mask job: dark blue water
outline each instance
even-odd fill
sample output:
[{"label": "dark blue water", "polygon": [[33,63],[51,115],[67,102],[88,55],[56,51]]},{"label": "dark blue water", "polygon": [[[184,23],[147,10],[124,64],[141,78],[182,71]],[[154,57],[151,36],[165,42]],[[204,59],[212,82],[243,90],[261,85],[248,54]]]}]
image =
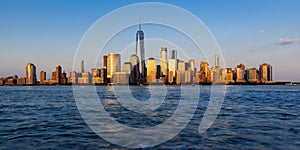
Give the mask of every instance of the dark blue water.
[{"label": "dark blue water", "polygon": [[[152,147],[154,149],[187,149],[191,148],[198,149],[300,149],[300,86],[228,86],[222,109],[213,125],[203,134],[198,134],[198,128],[209,99],[210,91],[210,86],[201,86],[200,99],[195,115],[185,129],[172,139],[162,144]],[[72,87],[56,86],[37,86],[35,87],[0,87],[0,149],[121,149],[122,147],[110,143],[104,140],[94,133],[86,124],[80,115],[73,96]],[[162,105],[151,118],[145,116],[130,112],[118,104],[112,103],[106,106],[107,112],[122,124],[135,127],[143,127],[154,126],[162,122],[172,115],[178,103],[178,87],[170,87],[167,98],[169,101]],[[99,97],[103,98],[102,101],[116,101],[108,86],[98,86],[97,90]],[[138,91],[140,87],[130,88]]]}]

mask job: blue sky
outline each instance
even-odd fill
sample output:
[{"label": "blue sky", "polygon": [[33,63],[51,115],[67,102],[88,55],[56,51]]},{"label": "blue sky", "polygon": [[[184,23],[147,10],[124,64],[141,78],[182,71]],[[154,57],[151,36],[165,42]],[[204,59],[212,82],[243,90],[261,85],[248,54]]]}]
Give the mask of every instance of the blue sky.
[{"label": "blue sky", "polygon": [[[223,53],[224,59],[227,67],[234,67],[239,63],[243,63],[248,67],[258,67],[262,63],[266,62],[273,65],[274,75],[274,80],[289,80],[300,81],[299,57],[300,55],[300,12],[299,8],[300,4],[300,0],[254,0],[250,1],[242,0],[229,0],[223,1],[217,0],[203,1],[195,0],[185,1],[156,1],[158,2],[169,3],[180,7],[192,13],[201,19],[214,35],[220,46]],[[42,70],[47,71],[47,78],[59,63],[67,73],[71,70],[75,52],[82,37],[92,24],[106,14],[120,7],[144,1],[123,0],[115,1],[94,1],[42,0],[0,0],[0,49],[1,53],[0,57],[1,61],[0,66],[0,77],[16,74],[23,77],[25,74],[25,65],[30,62],[34,63],[37,67],[38,72]],[[146,39],[151,31],[144,29]],[[131,33],[134,39],[135,33]]]}]

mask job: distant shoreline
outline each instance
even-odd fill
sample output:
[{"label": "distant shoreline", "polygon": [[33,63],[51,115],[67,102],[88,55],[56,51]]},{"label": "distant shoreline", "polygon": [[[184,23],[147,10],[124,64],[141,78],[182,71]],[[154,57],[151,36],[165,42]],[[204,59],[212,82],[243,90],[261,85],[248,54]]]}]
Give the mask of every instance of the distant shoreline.
[{"label": "distant shoreline", "polygon": [[208,83],[184,84],[178,84],[180,85],[172,84],[155,84],[157,83],[152,84],[138,85],[120,84],[112,84],[114,85],[108,84],[45,84],[27,85],[0,85],[0,87],[3,86],[117,86],[123,86],[127,85],[132,86],[141,86],[158,85],[175,86],[183,86],[187,85],[194,86],[198,85],[203,86],[209,86],[226,85],[249,85],[253,86],[260,85],[277,85],[294,86],[300,86],[300,82],[281,82],[263,83],[250,83],[246,82],[244,83],[224,83],[214,84]]}]

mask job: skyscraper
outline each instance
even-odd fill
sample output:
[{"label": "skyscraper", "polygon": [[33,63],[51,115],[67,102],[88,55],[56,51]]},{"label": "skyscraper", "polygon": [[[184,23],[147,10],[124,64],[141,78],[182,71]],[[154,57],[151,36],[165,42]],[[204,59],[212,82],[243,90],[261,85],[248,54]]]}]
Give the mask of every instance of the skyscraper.
[{"label": "skyscraper", "polygon": [[215,67],[219,67],[220,66],[219,61],[219,57],[216,53],[215,58]]},{"label": "skyscraper", "polygon": [[[169,75],[172,75],[168,78],[170,79],[176,77],[176,73],[178,65],[177,67],[177,59],[169,59],[168,63],[168,67]],[[173,73],[170,73],[171,72]]]},{"label": "skyscraper", "polygon": [[56,67],[55,76],[56,81],[54,81],[58,84],[61,84],[61,79],[62,67],[59,65]]},{"label": "skyscraper", "polygon": [[167,56],[167,49],[166,47],[162,47],[161,49],[160,56],[160,64],[162,75],[167,76],[168,74],[168,65],[167,61],[168,63]]},{"label": "skyscraper", "polygon": [[140,83],[145,83],[146,81],[146,74],[145,57],[144,40],[144,34],[142,30],[141,29],[141,24],[139,24],[139,29],[136,34],[136,54],[139,58],[139,65],[140,79]]},{"label": "skyscraper", "polygon": [[109,56],[105,55],[103,57],[103,67],[106,68],[107,68],[107,61],[108,57]]},{"label": "skyscraper", "polygon": [[81,67],[80,70],[81,68],[81,73],[85,72],[84,71],[84,61],[82,59],[81,63]]},{"label": "skyscraper", "polygon": [[132,66],[130,62],[125,62],[122,67],[122,72],[126,72],[126,74],[130,74]]},{"label": "skyscraper", "polygon": [[36,83],[36,79],[37,81],[36,76],[36,68],[34,64],[29,63],[29,64],[26,65],[26,84],[29,85],[35,85]]},{"label": "skyscraper", "polygon": [[140,74],[139,71],[139,59],[137,55],[135,54],[134,54],[130,56],[129,61],[131,64],[130,80],[129,81],[130,84],[134,84],[134,85],[138,83]]},{"label": "skyscraper", "polygon": [[256,68],[250,68],[246,70],[246,72],[247,78],[246,78],[248,82],[253,83],[259,82],[258,81],[258,76],[257,72],[258,72]]},{"label": "skyscraper", "polygon": [[272,66],[270,64],[264,63],[265,64],[261,64],[260,67],[259,71],[260,73],[260,81],[263,82],[272,81]]},{"label": "skyscraper", "polygon": [[46,72],[42,71],[40,73],[40,84],[44,84],[44,82],[46,79]]},{"label": "skyscraper", "polygon": [[147,62],[147,83],[150,83],[155,81],[156,79],[156,60],[153,58],[149,58]]},{"label": "skyscraper", "polygon": [[116,72],[120,72],[121,70],[121,58],[120,54],[108,54],[107,71],[107,78],[112,78],[113,74]]},{"label": "skyscraper", "polygon": [[177,51],[176,50],[172,50],[171,53],[171,59],[177,59]]},{"label": "skyscraper", "polygon": [[237,66],[234,71],[234,78],[235,82],[245,82],[245,75],[246,71],[245,73],[246,69],[245,71],[245,65],[244,64],[241,64],[237,65]]}]

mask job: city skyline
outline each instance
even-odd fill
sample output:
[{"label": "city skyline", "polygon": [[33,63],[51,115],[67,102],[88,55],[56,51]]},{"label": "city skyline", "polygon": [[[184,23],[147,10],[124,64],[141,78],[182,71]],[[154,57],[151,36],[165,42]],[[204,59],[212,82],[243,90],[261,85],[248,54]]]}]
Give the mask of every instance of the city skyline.
[{"label": "city skyline", "polygon": [[[299,32],[298,28],[300,21],[294,18],[299,18],[299,14],[297,11],[298,1],[267,1],[236,2],[238,1],[218,2],[214,1],[208,2],[203,2],[193,1],[184,3],[168,1],[160,1],[168,3],[184,8],[197,16],[205,23],[215,36],[222,50],[226,66],[231,67],[239,63],[243,63],[250,67],[254,67],[259,68],[257,62],[261,63],[267,62],[273,65],[274,76],[274,80],[281,81],[300,81],[300,73],[297,69],[297,56],[299,56]],[[72,62],[75,51],[80,39],[86,30],[99,18],[109,12],[117,8],[140,1],[121,2],[117,4],[104,2],[92,2],[88,4],[78,1],[71,4],[66,2],[50,1],[32,3],[19,1],[17,4],[6,0],[0,10],[1,12],[2,26],[0,30],[1,51],[4,55],[1,55],[0,76],[3,77],[15,74],[25,77],[24,68],[24,64],[30,62],[37,65],[37,69],[47,70],[48,72],[58,64],[64,66],[66,72],[70,72],[72,67]],[[146,26],[142,29],[147,32],[147,37],[153,37],[160,31],[150,32],[151,27]],[[159,49],[154,49],[150,48],[145,45],[145,49],[152,49],[153,53],[159,53]],[[80,12],[76,10],[77,6],[84,6]],[[133,44],[135,38],[129,38]],[[11,7],[18,11],[11,12]],[[58,8],[53,13],[53,7]],[[62,15],[54,15],[59,12]],[[166,37],[172,39],[172,35]],[[279,12],[275,10],[285,10]],[[50,74],[47,74],[48,79]]]},{"label": "city skyline", "polygon": [[121,61],[121,54],[109,53],[102,56],[102,67],[94,68],[90,68],[91,72],[85,70],[84,60],[80,60],[80,67],[79,71],[74,69],[70,71],[70,76],[67,78],[67,74],[60,65],[57,65],[55,70],[52,74],[51,79],[47,77],[46,71],[40,71],[40,80],[37,80],[36,66],[32,63],[28,63],[25,68],[26,70],[26,77],[19,78],[18,75],[14,75],[3,78],[0,78],[0,85],[52,85],[83,84],[126,84],[133,85],[156,84],[168,84],[172,85],[191,84],[235,84],[233,83],[242,84],[246,83],[255,84],[273,84],[277,82],[273,80],[273,75],[272,66],[266,63],[260,64],[259,69],[254,68],[246,68],[244,64],[240,63],[233,69],[220,66],[220,58],[218,54],[215,54],[214,66],[210,66],[208,62],[201,59],[198,71],[195,62],[195,58],[188,58],[188,60],[183,60],[178,57],[177,50],[172,49],[168,56],[168,47],[161,47],[160,56],[157,62],[154,57],[145,57],[144,38],[144,33],[141,28],[141,23],[139,22],[136,34],[136,49],[135,54],[131,54],[127,61]]}]

